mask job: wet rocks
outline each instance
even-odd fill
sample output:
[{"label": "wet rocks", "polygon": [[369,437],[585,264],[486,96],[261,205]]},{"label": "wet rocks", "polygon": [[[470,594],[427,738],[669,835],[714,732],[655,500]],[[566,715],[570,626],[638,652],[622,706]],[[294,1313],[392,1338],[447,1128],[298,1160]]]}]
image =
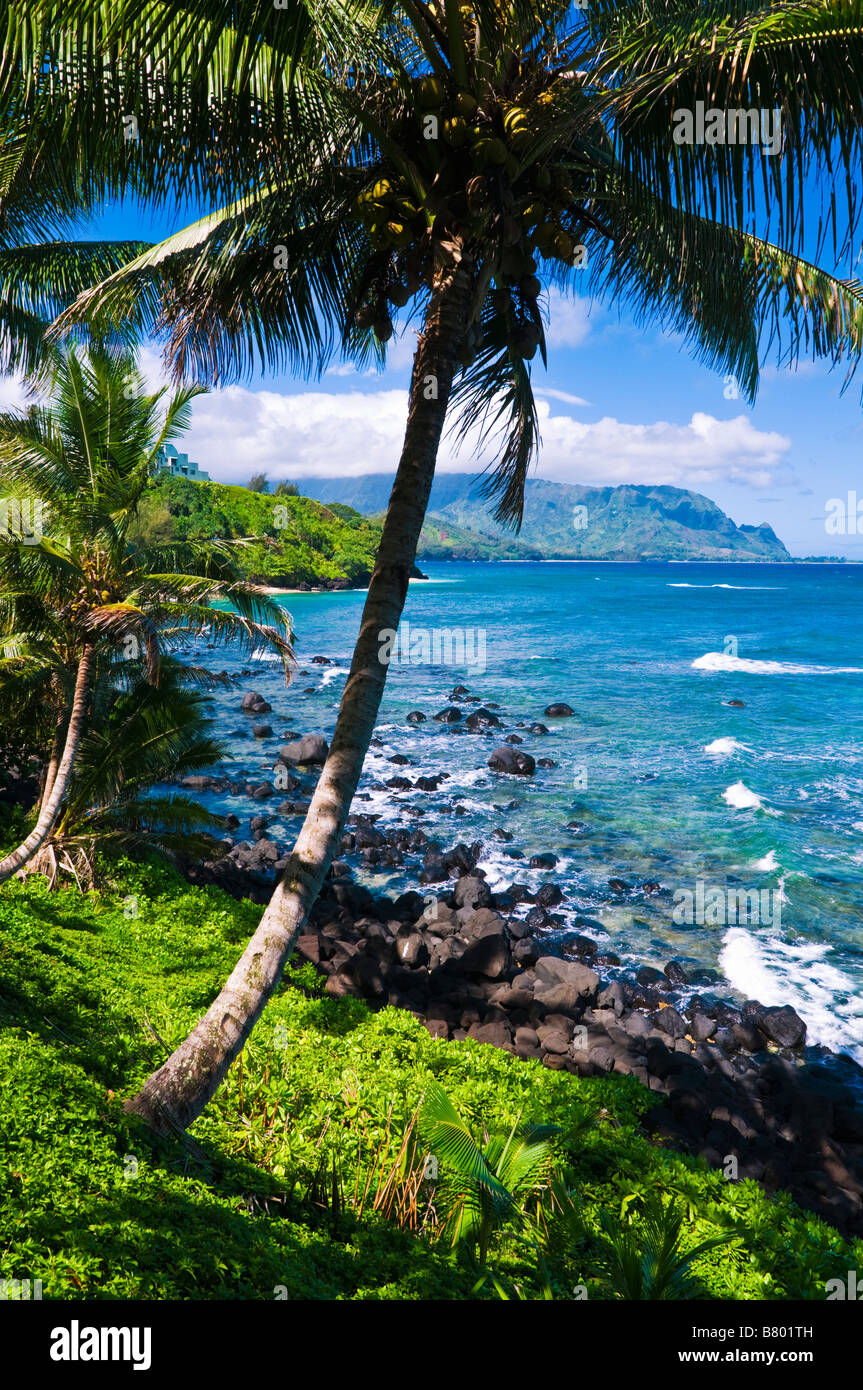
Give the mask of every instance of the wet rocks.
[{"label": "wet rocks", "polygon": [[249,692],[243,695],[241,702],[241,710],[246,713],[253,714],[262,714],[271,712],[272,707],[259,692]]},{"label": "wet rocks", "polygon": [[435,721],[447,724],[454,724],[462,721],[462,711],[455,706],[449,706],[435,714],[433,717]]},{"label": "wet rocks", "polygon": [[278,760],[287,765],[323,765],[328,755],[329,747],[325,738],[317,734],[306,734],[299,738],[281,746],[278,755]]},{"label": "wet rocks", "polygon": [[534,774],[536,765],[534,759],[529,755],[510,745],[502,745],[493,751],[488,760],[488,766],[494,771],[513,775],[530,776]]},{"label": "wet rocks", "polygon": [[545,870],[550,870],[554,868],[558,862],[558,858],[554,853],[546,852],[532,856],[529,862],[529,868],[533,868]]},{"label": "wet rocks", "polygon": [[426,715],[417,709],[408,713],[406,717],[406,722],[410,724],[416,725],[426,721]]},{"label": "wet rocks", "polygon": [[272,726],[268,724],[261,724],[255,723],[252,727],[253,738],[260,739],[272,738],[273,734]]},{"label": "wet rocks", "polygon": [[465,721],[465,726],[472,731],[501,727],[501,720],[487,708],[481,707],[468,715]]},{"label": "wet rocks", "polygon": [[567,703],[553,703],[544,710],[545,717],[559,718],[572,717],[576,713]]},{"label": "wet rocks", "polygon": [[744,1005],[744,1019],[748,1016],[758,1029],[766,1038],[782,1047],[792,1050],[799,1050],[805,1045],[806,1031],[806,1024],[791,1006],[766,1007],[759,1005],[747,1011],[747,1005]]},{"label": "wet rocks", "polygon": [[577,1011],[596,997],[599,985],[599,976],[588,967],[576,962],[567,961],[550,956],[540,956],[535,967],[534,999],[550,1012],[560,1011],[565,1012]]}]

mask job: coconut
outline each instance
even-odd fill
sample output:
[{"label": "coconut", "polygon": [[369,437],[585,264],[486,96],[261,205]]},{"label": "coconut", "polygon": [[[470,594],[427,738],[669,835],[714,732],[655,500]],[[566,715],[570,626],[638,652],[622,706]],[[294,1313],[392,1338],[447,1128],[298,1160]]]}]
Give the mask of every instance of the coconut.
[{"label": "coconut", "polygon": [[505,114],[503,123],[506,134],[511,135],[521,131],[530,130],[528,115],[524,109],[513,105]]},{"label": "coconut", "polygon": [[455,111],[458,116],[469,120],[474,117],[478,108],[478,104],[474,96],[467,92],[459,92],[456,96],[453,105]]},{"label": "coconut", "polygon": [[392,185],[387,179],[379,179],[373,186],[371,193],[371,197],[372,201],[380,203],[387,199],[392,194]]},{"label": "coconut", "polygon": [[410,296],[407,286],[399,281],[390,286],[387,292],[387,297],[390,302],[397,307],[403,307],[407,303]]},{"label": "coconut", "polygon": [[535,180],[535,184],[538,190],[543,191],[549,190],[552,186],[552,177],[548,168],[542,166],[536,170]]},{"label": "coconut", "polygon": [[511,246],[517,244],[521,237],[521,227],[516,219],[509,217],[505,217],[501,220],[500,227],[500,233],[501,241],[504,246]]},{"label": "coconut", "polygon": [[439,108],[442,104],[445,96],[443,84],[437,77],[427,76],[420,79],[417,85],[417,96],[419,104],[423,109],[429,110]]},{"label": "coconut", "polygon": [[553,247],[555,255],[562,260],[569,262],[573,256],[574,246],[573,238],[564,230],[562,229],[553,236]]},{"label": "coconut", "polygon": [[375,307],[369,304],[365,304],[358,309],[355,320],[357,327],[361,329],[367,329],[372,326],[376,318],[377,314]]},{"label": "coconut", "polygon": [[373,330],[376,338],[381,342],[386,342],[391,338],[393,331],[393,325],[391,320],[388,315],[384,314],[376,318],[373,325]]},{"label": "coconut", "polygon": [[519,288],[524,297],[530,299],[536,299],[541,290],[541,281],[534,275],[529,275],[522,278],[519,284]]},{"label": "coconut", "polygon": [[467,139],[467,124],[463,116],[455,116],[444,121],[443,126],[444,139],[453,147],[459,147],[465,144]]},{"label": "coconut", "polygon": [[494,165],[501,166],[506,163],[508,156],[508,151],[504,141],[498,138],[493,138],[488,142],[486,156],[489,161]]}]

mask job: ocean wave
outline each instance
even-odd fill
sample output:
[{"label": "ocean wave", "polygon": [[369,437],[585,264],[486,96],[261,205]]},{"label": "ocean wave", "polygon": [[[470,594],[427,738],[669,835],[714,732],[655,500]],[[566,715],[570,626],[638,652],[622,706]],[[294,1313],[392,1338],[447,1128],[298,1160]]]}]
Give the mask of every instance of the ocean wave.
[{"label": "ocean wave", "polygon": [[768,872],[776,870],[778,867],[775,850],[771,849],[766,855],[753,863],[752,868],[759,871]]},{"label": "ocean wave", "polygon": [[255,661],[268,662],[280,662],[279,656],[264,648],[258,648],[252,652],[251,659]]},{"label": "ocean wave", "polygon": [[761,809],[763,803],[760,797],[741,781],[738,782],[728,787],[722,794],[723,798],[727,804],[735,809]]},{"label": "ocean wave", "polygon": [[325,688],[334,680],[339,676],[346,674],[346,669],[337,666],[328,669],[325,673],[321,683],[321,689]]},{"label": "ocean wave", "polygon": [[667,583],[667,587],[694,589],[717,589],[751,591],[777,591],[784,590],[786,586],[753,586],[735,585],[726,583],[701,585],[681,582]]},{"label": "ocean wave", "polygon": [[835,1050],[843,1050],[863,1061],[863,1006],[853,981],[827,957],[833,948],[828,944],[809,942],[788,943],[773,935],[758,935],[743,927],[734,926],[725,933],[718,961],[730,984],[747,998],[757,999],[766,1006],[791,1004],[805,1021],[809,1031],[808,1041],[821,1043]]},{"label": "ocean wave", "polygon": [[863,675],[863,668],[806,665],[798,663],[756,660],[737,657],[721,652],[709,652],[691,662],[691,668],[715,672],[729,672],[759,674],[820,675],[828,675],[850,673]]},{"label": "ocean wave", "polygon": [[729,755],[739,751],[746,751],[746,746],[732,737],[722,737],[714,740],[710,743],[704,746],[703,751],[708,754]]}]

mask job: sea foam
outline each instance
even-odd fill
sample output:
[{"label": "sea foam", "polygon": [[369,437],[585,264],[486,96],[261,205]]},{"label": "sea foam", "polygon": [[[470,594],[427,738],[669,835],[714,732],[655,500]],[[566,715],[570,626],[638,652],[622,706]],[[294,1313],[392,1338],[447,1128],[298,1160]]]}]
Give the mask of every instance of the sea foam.
[{"label": "sea foam", "polygon": [[725,934],[718,962],[732,987],[744,996],[770,1006],[790,1004],[806,1022],[809,1032],[807,1041],[846,1051],[863,1061],[863,1004],[857,996],[853,981],[827,958],[833,949],[829,944],[811,942],[789,943],[772,934],[753,932],[744,927],[733,926]]},{"label": "sea foam", "polygon": [[863,675],[863,668],[845,667],[817,666],[786,662],[769,661],[741,658],[722,652],[709,652],[694,660],[691,664],[694,669],[716,672],[728,672],[773,675],[777,674],[802,675],[828,675],[850,673]]},{"label": "sea foam", "polygon": [[722,794],[723,798],[727,804],[735,809],[760,809],[762,805],[762,800],[757,794],[745,786],[742,780],[728,787]]},{"label": "sea foam", "polygon": [[741,743],[732,737],[722,737],[714,740],[710,743],[704,746],[703,751],[708,754],[729,755],[739,751],[743,751],[745,746]]}]

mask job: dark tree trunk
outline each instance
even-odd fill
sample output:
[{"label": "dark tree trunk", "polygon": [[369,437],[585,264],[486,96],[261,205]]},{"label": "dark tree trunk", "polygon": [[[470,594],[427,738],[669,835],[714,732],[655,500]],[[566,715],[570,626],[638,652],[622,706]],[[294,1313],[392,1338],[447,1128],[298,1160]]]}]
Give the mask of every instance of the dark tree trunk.
[{"label": "dark tree trunk", "polygon": [[455,247],[455,259],[437,277],[414,360],[405,438],[331,748],[286,871],[249,943],[223,989],[194,1030],[125,1106],[159,1132],[183,1131],[201,1114],[236,1058],[274,990],[336,853],[374,729],[388,669],[380,658],[382,633],[398,628],[428,502],[460,344],[468,320],[471,291],[470,265]]},{"label": "dark tree trunk", "polygon": [[44,790],[36,826],[23,843],[0,862],[0,885],[12,876],[33,857],[52,833],[60,812],[86,721],[95,657],[94,649],[88,645],[84,650],[79,663],[62,758],[53,777],[49,766],[50,790]]}]

